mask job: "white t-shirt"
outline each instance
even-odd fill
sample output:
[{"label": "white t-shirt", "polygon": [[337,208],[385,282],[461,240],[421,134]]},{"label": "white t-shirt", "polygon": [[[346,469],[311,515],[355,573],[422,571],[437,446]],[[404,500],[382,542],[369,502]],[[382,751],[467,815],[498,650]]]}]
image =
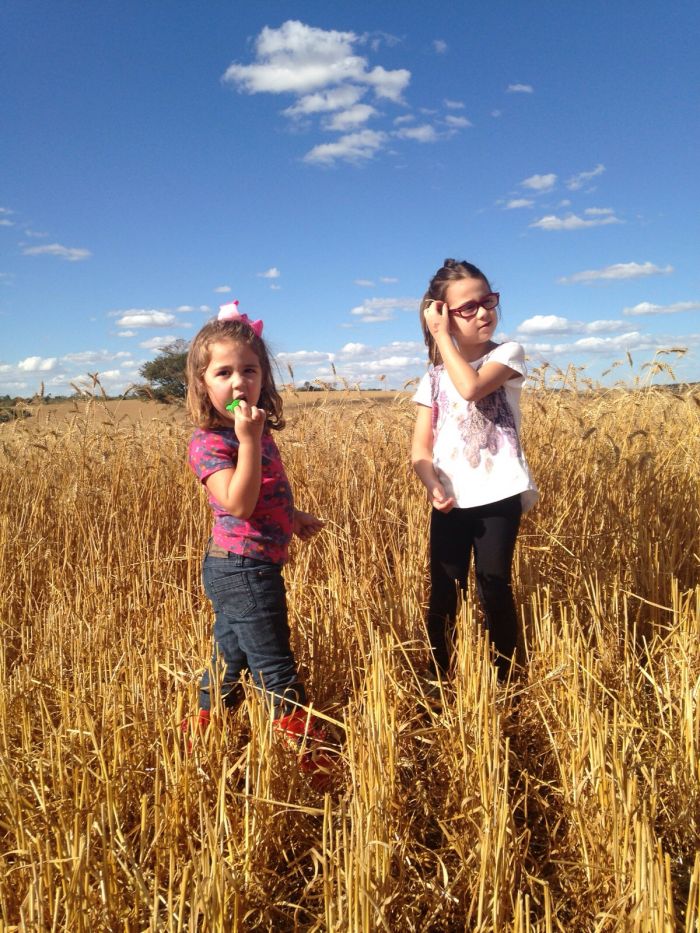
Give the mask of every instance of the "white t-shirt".
[{"label": "white t-shirt", "polygon": [[460,395],[443,364],[432,368],[423,376],[413,397],[414,402],[431,408],[433,420],[433,465],[447,495],[454,496],[458,507],[467,508],[498,501],[520,493],[523,514],[537,502],[538,493],[521,446],[520,437],[520,397],[526,371],[523,347],[513,340],[499,345],[470,364],[477,372],[485,362],[499,362],[521,374],[508,380],[503,386],[476,402],[467,401]]}]

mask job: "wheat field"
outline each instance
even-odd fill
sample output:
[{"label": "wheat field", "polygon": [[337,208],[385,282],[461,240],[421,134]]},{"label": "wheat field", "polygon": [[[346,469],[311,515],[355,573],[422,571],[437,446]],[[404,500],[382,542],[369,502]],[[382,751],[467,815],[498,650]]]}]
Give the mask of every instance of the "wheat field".
[{"label": "wheat field", "polygon": [[235,714],[220,715],[189,756],[178,725],[196,706],[198,678],[209,653],[211,613],[199,582],[201,554],[209,531],[209,510],[184,461],[188,429],[164,409],[158,417],[124,418],[97,398],[76,404],[68,417],[37,426],[35,418],[0,426],[0,931],[143,931],[227,930],[312,931],[696,931],[700,922],[700,589],[697,584],[700,396],[695,388],[595,390],[571,372],[533,387],[524,398],[524,443],[542,501],[524,520],[513,569],[523,625],[519,675],[504,689],[496,681],[472,592],[461,606],[456,671],[438,697],[424,693],[428,505],[407,457],[414,410],[404,393],[387,404],[332,394],[288,409],[289,427],[277,436],[299,506],[326,518],[326,530],[308,545],[296,545],[286,574],[294,647],[315,708],[332,723],[340,744],[333,791],[323,796],[307,783],[292,754],[276,741],[265,709],[251,690]]}]

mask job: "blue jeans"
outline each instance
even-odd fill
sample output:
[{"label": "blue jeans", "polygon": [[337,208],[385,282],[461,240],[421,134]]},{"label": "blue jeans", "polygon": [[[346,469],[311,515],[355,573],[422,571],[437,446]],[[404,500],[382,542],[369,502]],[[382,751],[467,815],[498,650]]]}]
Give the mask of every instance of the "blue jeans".
[{"label": "blue jeans", "polygon": [[[293,711],[296,703],[307,704],[306,693],[298,678],[296,663],[291,649],[285,586],[280,565],[228,552],[228,557],[205,555],[203,566],[204,589],[213,606],[215,617],[211,670],[218,673],[223,666],[221,693],[225,706],[235,706],[240,698],[240,674],[249,669],[255,685],[268,696],[276,717]],[[210,672],[207,668],[200,682],[200,708],[209,709],[211,705]]]}]

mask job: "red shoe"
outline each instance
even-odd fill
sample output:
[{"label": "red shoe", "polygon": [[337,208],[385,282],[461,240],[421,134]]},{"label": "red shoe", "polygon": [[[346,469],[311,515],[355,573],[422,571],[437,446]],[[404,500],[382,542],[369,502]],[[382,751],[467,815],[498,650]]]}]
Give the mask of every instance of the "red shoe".
[{"label": "red shoe", "polygon": [[192,753],[194,744],[192,732],[195,738],[197,736],[204,737],[211,721],[211,710],[200,708],[196,719],[193,723],[189,717],[184,719],[181,723],[181,730],[187,739],[187,750],[190,755]]},{"label": "red shoe", "polygon": [[298,755],[300,770],[308,777],[313,788],[319,791],[326,791],[332,782],[332,775],[336,767],[335,756],[329,744],[329,735],[327,730],[316,720],[301,710],[295,711],[279,718],[274,723],[274,729]]}]

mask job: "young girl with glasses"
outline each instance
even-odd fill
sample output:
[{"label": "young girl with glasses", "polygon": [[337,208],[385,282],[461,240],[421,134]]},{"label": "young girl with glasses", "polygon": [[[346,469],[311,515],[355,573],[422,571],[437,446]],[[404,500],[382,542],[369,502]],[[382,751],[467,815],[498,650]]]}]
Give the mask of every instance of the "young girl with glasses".
[{"label": "young girl with glasses", "polygon": [[307,694],[299,678],[292,650],[282,569],[293,533],[305,541],[320,531],[324,522],[294,507],[292,492],[272,432],[284,427],[282,400],[276,388],[267,347],[262,338],[263,323],[238,313],[238,301],[222,306],[218,318],[206,323],[193,340],[187,356],[188,412],[195,428],[189,447],[189,465],[205,488],[213,516],[213,531],[203,561],[203,584],[215,612],[213,657],[200,682],[200,712],[195,723],[183,722],[183,730],[189,735],[205,732],[211,720],[213,677],[222,673],[220,692],[224,707],[234,707],[241,698],[240,676],[246,670],[271,707],[276,731],[300,749],[300,765],[318,787],[323,787],[330,757],[322,748],[326,732],[306,713]]},{"label": "young girl with glasses", "polygon": [[518,626],[511,586],[511,566],[521,515],[535,503],[538,494],[528,468],[519,437],[520,415],[519,400],[526,373],[523,346],[511,340],[497,345],[492,338],[498,322],[499,293],[494,293],[485,275],[471,263],[447,259],[433,277],[420,306],[420,319],[431,365],[412,398],[418,405],[412,448],[412,465],[426,489],[432,507],[430,533],[430,595],[426,622],[435,671],[445,675],[450,667],[457,606],[457,586],[464,592],[473,550],[477,590],[492,645],[499,679],[507,680],[515,650]]}]

